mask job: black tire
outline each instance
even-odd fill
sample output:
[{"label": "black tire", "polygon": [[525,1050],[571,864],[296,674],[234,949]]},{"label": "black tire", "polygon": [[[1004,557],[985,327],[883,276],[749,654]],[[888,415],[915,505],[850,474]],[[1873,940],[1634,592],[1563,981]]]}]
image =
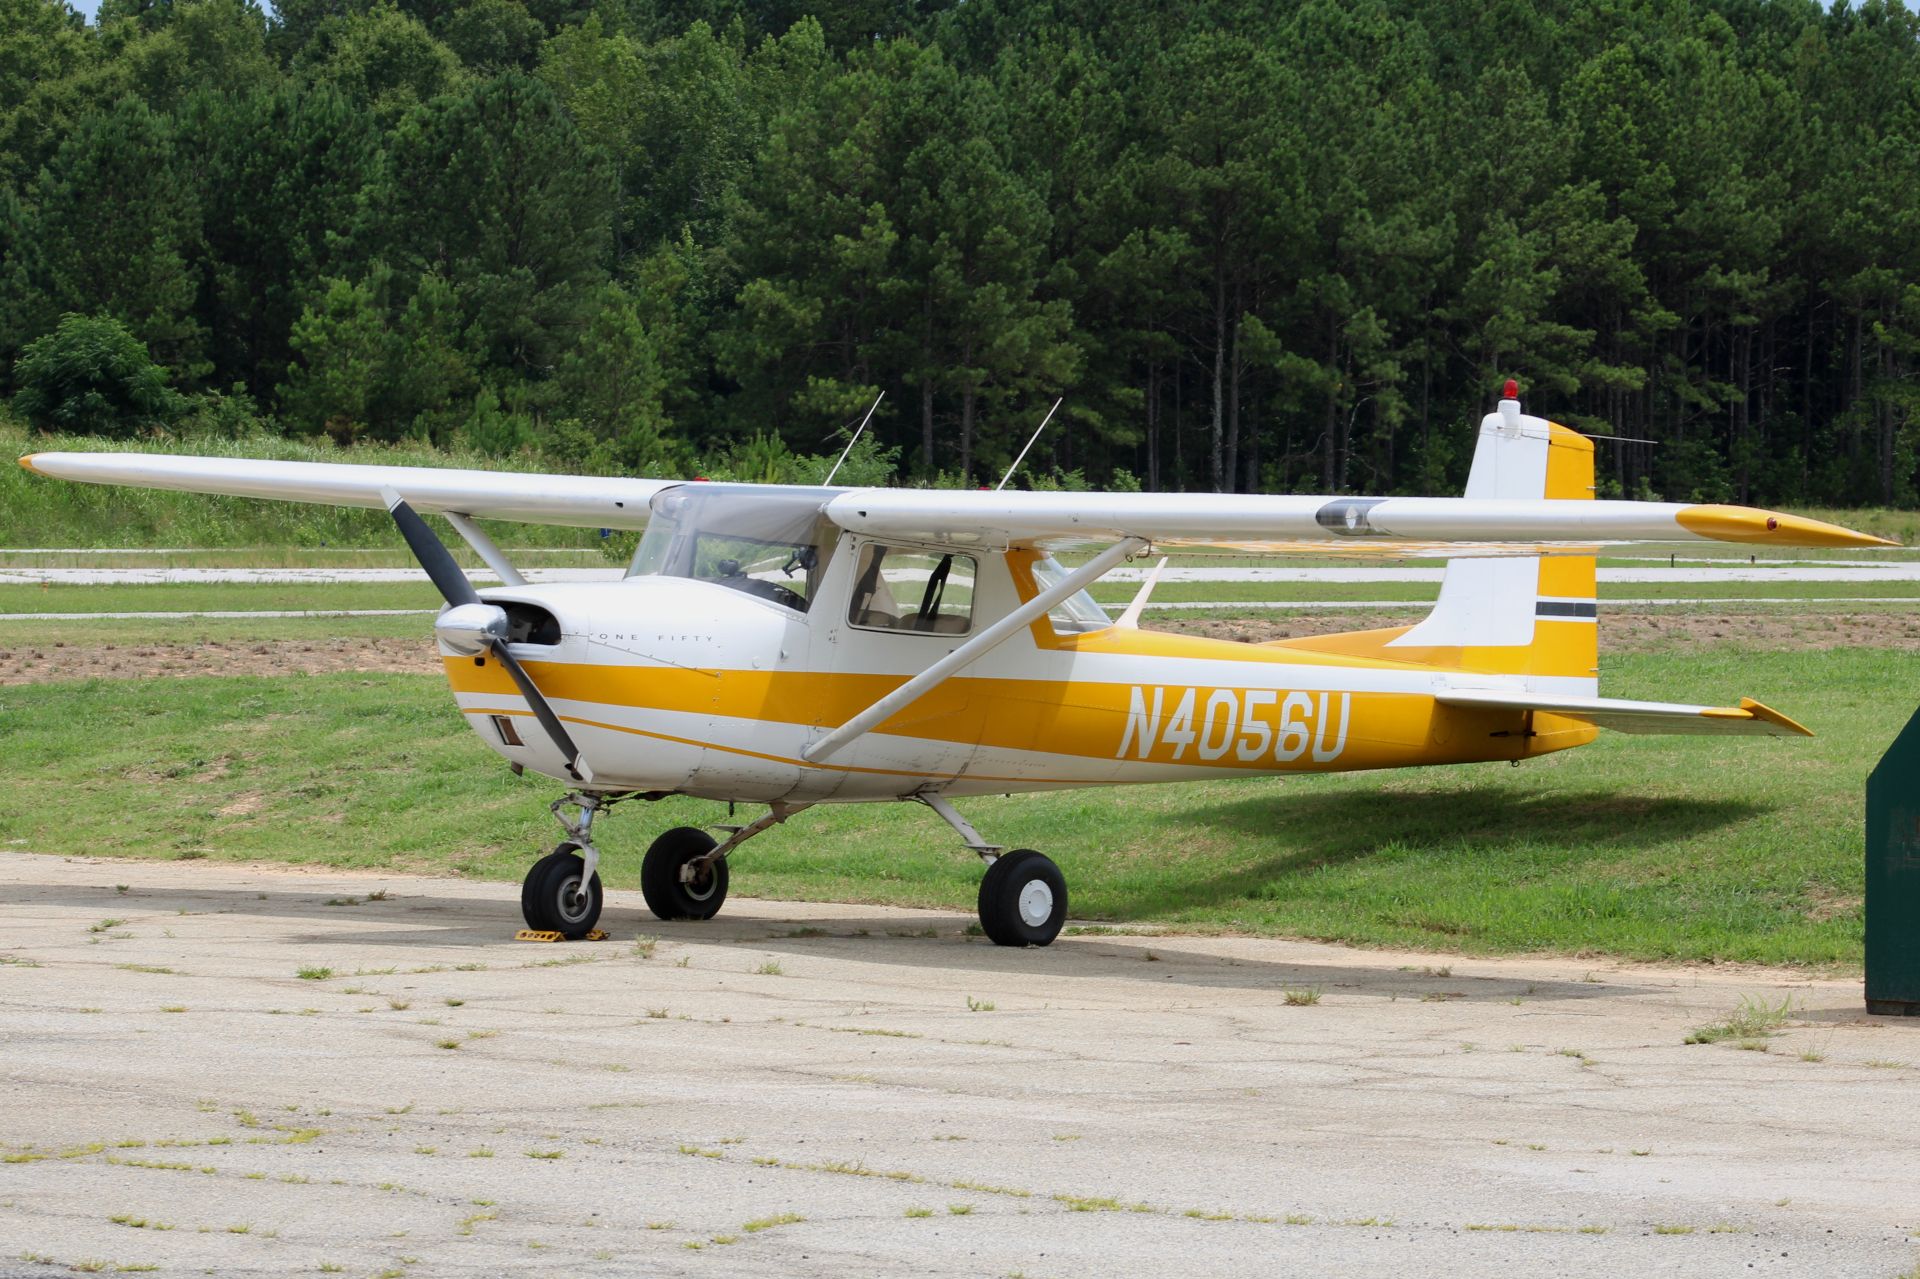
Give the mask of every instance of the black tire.
[{"label": "black tire", "polygon": [[588,882],[584,896],[580,892],[580,878],[584,865],[575,845],[564,843],[532,866],[523,882],[522,905],[523,916],[530,930],[559,932],[569,940],[580,940],[594,929],[603,908],[604,895],[600,877],[596,872]]},{"label": "black tire", "polygon": [[1053,861],[1037,851],[1022,849],[1002,854],[988,868],[980,886],[978,905],[980,922],[987,937],[998,945],[1019,947],[1048,945],[1058,936],[1067,915],[1068,897],[1063,874]]},{"label": "black tire", "polygon": [[704,875],[689,884],[681,879],[681,867],[715,848],[717,841],[702,829],[683,827],[667,831],[655,840],[644,857],[641,876],[642,892],[649,909],[661,920],[709,920],[717,914],[727,896],[729,878],[728,865],[724,858],[710,864]]}]

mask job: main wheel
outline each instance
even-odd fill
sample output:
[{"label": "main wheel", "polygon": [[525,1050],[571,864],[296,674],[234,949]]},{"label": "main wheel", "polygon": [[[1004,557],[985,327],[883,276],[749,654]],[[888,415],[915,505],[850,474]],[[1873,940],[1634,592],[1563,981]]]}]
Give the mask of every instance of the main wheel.
[{"label": "main wheel", "polygon": [[644,857],[641,876],[642,892],[650,911],[663,920],[687,919],[706,920],[717,914],[728,892],[728,864],[723,858],[698,869],[690,879],[683,876],[683,867],[715,848],[716,840],[702,829],[682,827],[670,830],[655,840]]},{"label": "main wheel", "polygon": [[1064,877],[1054,861],[1036,851],[1022,849],[1000,855],[988,868],[980,886],[978,903],[980,922],[988,938],[999,946],[1047,946],[1056,938],[1066,919],[1068,900]]},{"label": "main wheel", "polygon": [[592,931],[602,911],[604,896],[599,874],[595,874],[582,886],[583,863],[575,845],[564,843],[532,866],[523,883],[522,906],[523,916],[530,929],[560,933],[570,940],[579,940]]}]

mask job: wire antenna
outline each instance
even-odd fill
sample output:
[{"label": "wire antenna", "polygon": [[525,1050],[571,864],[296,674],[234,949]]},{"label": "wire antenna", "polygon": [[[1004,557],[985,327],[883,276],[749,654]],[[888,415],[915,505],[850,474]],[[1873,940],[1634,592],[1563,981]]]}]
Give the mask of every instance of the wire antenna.
[{"label": "wire antenna", "polygon": [[885,398],[883,389],[869,408],[844,449],[823,481],[822,486],[829,486],[881,402]]},{"label": "wire antenna", "polygon": [[1582,432],[1586,439],[1613,442],[1658,445],[1663,441],[1648,439]]},{"label": "wire antenna", "polygon": [[1054,403],[1039,426],[1022,449],[999,483],[994,491],[1001,491],[1018,469],[1028,452],[1041,435],[1065,398],[1060,396]]}]

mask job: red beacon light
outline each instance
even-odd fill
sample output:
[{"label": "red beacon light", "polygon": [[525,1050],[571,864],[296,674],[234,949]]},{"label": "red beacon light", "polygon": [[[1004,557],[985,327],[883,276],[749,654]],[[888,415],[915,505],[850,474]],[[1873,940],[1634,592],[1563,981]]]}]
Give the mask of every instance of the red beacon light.
[{"label": "red beacon light", "polygon": [[1508,400],[1518,400],[1519,386],[1516,379],[1509,378],[1504,384],[1501,398]]}]

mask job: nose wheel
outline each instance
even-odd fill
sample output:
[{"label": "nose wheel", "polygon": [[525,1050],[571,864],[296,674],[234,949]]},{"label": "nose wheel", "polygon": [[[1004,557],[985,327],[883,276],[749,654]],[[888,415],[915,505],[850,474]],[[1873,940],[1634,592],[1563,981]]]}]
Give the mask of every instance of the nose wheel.
[{"label": "nose wheel", "polygon": [[1063,874],[1053,861],[1035,850],[1021,849],[1002,854],[989,865],[980,887],[978,901],[979,918],[984,932],[996,945],[1020,947],[1049,945],[1061,931],[1067,914],[1068,897]]},{"label": "nose wheel", "polygon": [[[529,930],[558,933],[570,941],[588,937],[600,917],[604,902],[603,886],[597,871],[600,855],[590,836],[597,813],[628,796],[574,791],[549,807],[570,837],[534,864],[523,881],[522,911]],[[565,810],[572,806],[578,814],[570,817]]]},{"label": "nose wheel", "polygon": [[598,872],[588,872],[579,847],[564,842],[533,866],[523,882],[522,903],[523,916],[530,929],[560,933],[569,940],[579,940],[592,931],[600,915],[605,900]]}]

